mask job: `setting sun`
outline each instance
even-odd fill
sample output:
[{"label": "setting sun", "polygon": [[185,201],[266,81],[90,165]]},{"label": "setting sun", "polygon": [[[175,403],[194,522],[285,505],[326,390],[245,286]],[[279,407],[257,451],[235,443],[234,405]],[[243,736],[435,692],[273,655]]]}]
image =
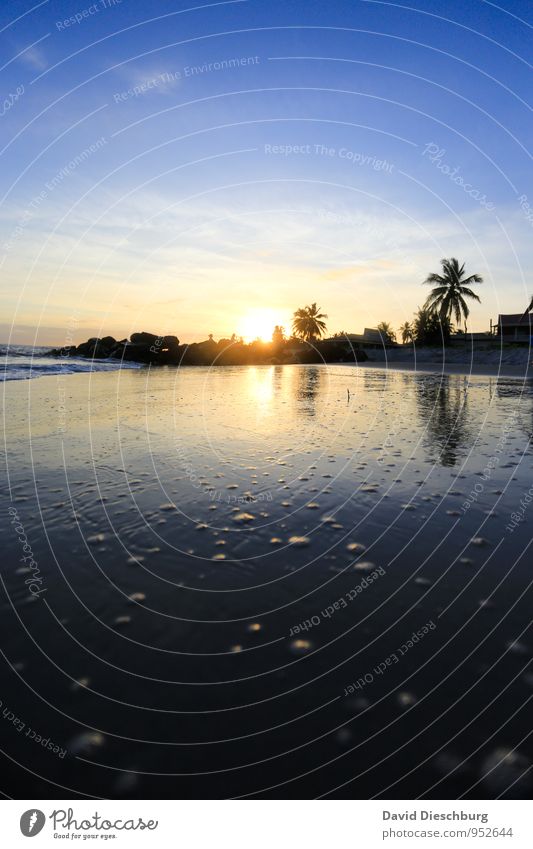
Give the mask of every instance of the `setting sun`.
[{"label": "setting sun", "polygon": [[286,323],[281,315],[273,310],[269,309],[258,309],[249,312],[242,316],[237,327],[237,335],[242,336],[245,342],[250,342],[259,339],[263,341],[270,341],[275,326],[280,324],[285,327],[287,333],[287,328]]}]

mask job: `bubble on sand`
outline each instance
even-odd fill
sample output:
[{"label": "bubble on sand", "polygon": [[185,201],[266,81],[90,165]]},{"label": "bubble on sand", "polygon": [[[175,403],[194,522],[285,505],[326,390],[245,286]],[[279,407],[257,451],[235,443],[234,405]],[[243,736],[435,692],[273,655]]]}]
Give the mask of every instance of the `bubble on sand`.
[{"label": "bubble on sand", "polygon": [[366,710],[370,706],[370,702],[367,698],[363,697],[358,697],[353,699],[346,699],[345,704],[346,710],[352,712],[359,713]]},{"label": "bubble on sand", "polygon": [[68,749],[72,754],[89,756],[95,752],[104,745],[104,737],[100,732],[92,731],[87,731],[79,734],[70,740],[68,745]]},{"label": "bubble on sand", "polygon": [[398,703],[403,707],[410,707],[415,704],[417,700],[415,695],[406,691],[398,693],[397,698]]},{"label": "bubble on sand", "polygon": [[88,687],[90,683],[90,677],[81,677],[72,682],[70,688],[73,692],[77,692]]},{"label": "bubble on sand", "polygon": [[242,524],[250,522],[255,519],[255,515],[245,512],[239,512],[232,517],[233,521],[237,523]]},{"label": "bubble on sand", "polygon": [[311,641],[303,639],[294,639],[289,645],[290,650],[295,654],[303,654],[312,649],[313,645]]},{"label": "bubble on sand", "polygon": [[371,571],[376,569],[376,565],[372,562],[368,561],[362,561],[356,563],[353,568],[358,571]]},{"label": "bubble on sand", "polygon": [[102,544],[105,540],[105,536],[103,533],[99,533],[87,537],[86,542],[91,545],[97,545]]},{"label": "bubble on sand", "polygon": [[362,552],[366,550],[366,548],[363,544],[355,542],[351,542],[346,545],[346,550],[352,553]]},{"label": "bubble on sand", "polygon": [[128,600],[132,603],[141,603],[145,601],[146,597],[145,593],[141,592],[133,592],[128,596]]},{"label": "bubble on sand", "polygon": [[289,543],[296,547],[304,547],[310,544],[310,540],[307,536],[302,536],[294,535],[289,538]]},{"label": "bubble on sand", "polygon": [[508,789],[514,794],[523,794],[531,785],[531,778],[529,774],[531,766],[531,762],[525,755],[518,751],[513,751],[507,748],[501,747],[496,749],[482,761],[480,772],[480,778],[493,794],[505,793]]},{"label": "bubble on sand", "polygon": [[523,655],[529,654],[529,648],[523,643],[517,640],[506,643],[508,650],[516,654]]},{"label": "bubble on sand", "polygon": [[120,627],[123,627],[131,623],[131,617],[126,615],[120,615],[122,616],[117,616],[114,620],[114,624]]}]

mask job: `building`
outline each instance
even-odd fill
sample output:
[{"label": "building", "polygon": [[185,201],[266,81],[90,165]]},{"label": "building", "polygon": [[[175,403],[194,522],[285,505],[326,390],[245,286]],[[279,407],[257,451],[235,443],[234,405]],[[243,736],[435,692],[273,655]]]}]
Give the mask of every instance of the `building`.
[{"label": "building", "polygon": [[[370,328],[365,328],[363,334],[357,334],[353,333],[343,334],[340,338],[350,343],[356,347],[374,348],[393,347],[398,347],[397,343],[384,338],[378,329]],[[340,337],[333,337],[323,341],[330,342],[338,342]]]},{"label": "building", "polygon": [[492,327],[493,331],[500,341],[505,342],[530,342],[533,335],[533,320],[531,313],[533,310],[533,297],[528,307],[523,314],[499,314],[497,324]]}]

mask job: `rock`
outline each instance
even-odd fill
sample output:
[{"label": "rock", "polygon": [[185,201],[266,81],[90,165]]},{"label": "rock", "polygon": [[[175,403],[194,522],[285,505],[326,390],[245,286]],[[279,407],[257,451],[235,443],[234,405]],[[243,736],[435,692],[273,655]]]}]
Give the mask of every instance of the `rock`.
[{"label": "rock", "polygon": [[131,343],[140,345],[149,346],[154,346],[157,342],[157,340],[163,339],[154,334],[143,331],[144,332],[137,332],[130,335]]},{"label": "rock", "polygon": [[55,357],[74,356],[89,358],[105,359],[112,358],[149,364],[180,364],[184,348],[180,348],[178,337],[171,335],[161,336],[144,331],[133,333],[130,342],[126,339],[118,341],[113,336],[93,337],[77,346],[66,346],[50,350],[46,355]]}]

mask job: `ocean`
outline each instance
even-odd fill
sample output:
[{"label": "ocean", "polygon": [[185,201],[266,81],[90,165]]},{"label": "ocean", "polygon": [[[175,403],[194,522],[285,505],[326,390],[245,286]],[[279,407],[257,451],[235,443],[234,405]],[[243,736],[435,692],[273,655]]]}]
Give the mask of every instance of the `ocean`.
[{"label": "ocean", "polygon": [[79,357],[68,357],[58,358],[45,356],[52,347],[14,345],[5,345],[0,345],[0,381],[33,379],[38,377],[117,370],[121,368],[141,368],[141,364],[131,363],[126,363],[116,360],[90,360]]}]

